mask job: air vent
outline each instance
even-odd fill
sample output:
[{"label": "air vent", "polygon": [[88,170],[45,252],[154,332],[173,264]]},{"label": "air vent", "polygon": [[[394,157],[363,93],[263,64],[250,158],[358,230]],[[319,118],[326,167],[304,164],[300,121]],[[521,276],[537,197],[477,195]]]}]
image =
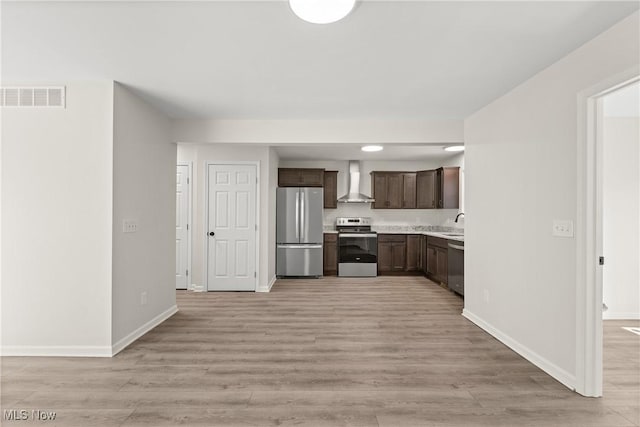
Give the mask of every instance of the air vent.
[{"label": "air vent", "polygon": [[16,107],[20,108],[31,107],[36,107],[40,108],[44,107],[65,108],[65,86],[59,87],[10,87],[0,88],[0,107]]}]

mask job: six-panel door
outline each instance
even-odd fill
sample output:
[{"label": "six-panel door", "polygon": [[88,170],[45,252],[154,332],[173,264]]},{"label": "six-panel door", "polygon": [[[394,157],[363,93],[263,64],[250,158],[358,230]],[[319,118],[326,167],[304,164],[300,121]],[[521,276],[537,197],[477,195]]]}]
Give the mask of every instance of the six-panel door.
[{"label": "six-panel door", "polygon": [[256,165],[229,165],[214,164],[208,167],[208,233],[207,237],[208,269],[208,290],[215,291],[225,290],[236,291],[242,290],[255,291],[256,282]]}]

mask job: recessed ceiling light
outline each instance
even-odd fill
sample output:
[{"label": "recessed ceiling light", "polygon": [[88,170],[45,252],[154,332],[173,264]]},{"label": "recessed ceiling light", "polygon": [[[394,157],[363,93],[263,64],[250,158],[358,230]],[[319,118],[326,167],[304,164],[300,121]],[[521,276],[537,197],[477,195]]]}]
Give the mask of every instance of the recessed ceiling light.
[{"label": "recessed ceiling light", "polygon": [[375,145],[370,145],[366,146],[364,146],[360,149],[363,151],[368,152],[374,152],[381,151],[383,150],[383,146]]},{"label": "recessed ceiling light", "polygon": [[448,146],[444,148],[445,151],[456,152],[464,151],[465,148],[464,145],[456,145],[452,146]]},{"label": "recessed ceiling light", "polygon": [[318,24],[326,24],[338,21],[348,15],[355,5],[355,0],[289,0],[289,4],[293,12],[301,19],[308,22]]}]

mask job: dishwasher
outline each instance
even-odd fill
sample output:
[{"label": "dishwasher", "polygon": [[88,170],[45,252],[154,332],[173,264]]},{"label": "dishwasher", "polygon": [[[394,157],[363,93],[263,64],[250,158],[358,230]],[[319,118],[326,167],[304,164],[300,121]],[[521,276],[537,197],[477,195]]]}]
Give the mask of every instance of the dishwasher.
[{"label": "dishwasher", "polygon": [[464,296],[464,242],[454,241],[448,241],[448,289],[460,295]]}]

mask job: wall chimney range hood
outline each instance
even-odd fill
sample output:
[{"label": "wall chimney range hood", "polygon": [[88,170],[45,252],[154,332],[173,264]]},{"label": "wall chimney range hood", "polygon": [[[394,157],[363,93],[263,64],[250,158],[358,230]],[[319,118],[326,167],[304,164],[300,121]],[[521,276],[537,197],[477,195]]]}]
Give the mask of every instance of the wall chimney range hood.
[{"label": "wall chimney range hood", "polygon": [[348,193],[337,200],[340,203],[371,203],[375,202],[375,199],[365,195],[360,192],[360,165],[359,161],[353,161],[349,161],[348,189]]}]

